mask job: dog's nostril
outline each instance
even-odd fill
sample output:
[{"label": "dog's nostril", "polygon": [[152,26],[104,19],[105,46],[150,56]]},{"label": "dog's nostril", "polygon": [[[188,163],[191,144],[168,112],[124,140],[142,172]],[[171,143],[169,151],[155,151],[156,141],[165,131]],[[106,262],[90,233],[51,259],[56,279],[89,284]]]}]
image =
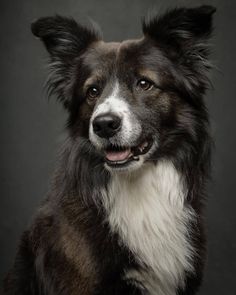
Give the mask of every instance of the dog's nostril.
[{"label": "dog's nostril", "polygon": [[97,117],[93,120],[93,129],[96,134],[100,137],[107,138],[114,136],[119,130],[121,126],[121,119],[117,116],[108,114],[106,115],[101,115]]},{"label": "dog's nostril", "polygon": [[98,122],[94,121],[93,124],[93,129],[95,133],[101,130],[101,126]]},{"label": "dog's nostril", "polygon": [[120,124],[120,120],[119,117],[117,121],[117,119],[115,120],[111,120],[110,123],[108,123],[109,128],[116,130],[118,127],[119,129]]}]

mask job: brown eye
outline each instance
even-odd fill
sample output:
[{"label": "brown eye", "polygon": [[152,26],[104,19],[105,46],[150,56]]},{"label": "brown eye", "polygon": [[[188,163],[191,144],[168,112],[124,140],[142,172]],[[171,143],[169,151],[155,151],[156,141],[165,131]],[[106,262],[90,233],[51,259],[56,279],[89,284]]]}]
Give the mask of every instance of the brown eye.
[{"label": "brown eye", "polygon": [[139,80],[137,84],[137,88],[145,91],[151,89],[153,87],[153,83],[152,83],[149,81],[144,79],[140,79],[142,80]]},{"label": "brown eye", "polygon": [[93,86],[89,88],[88,88],[87,92],[87,96],[88,98],[93,99],[97,98],[99,96],[100,92],[98,88],[94,86]]}]

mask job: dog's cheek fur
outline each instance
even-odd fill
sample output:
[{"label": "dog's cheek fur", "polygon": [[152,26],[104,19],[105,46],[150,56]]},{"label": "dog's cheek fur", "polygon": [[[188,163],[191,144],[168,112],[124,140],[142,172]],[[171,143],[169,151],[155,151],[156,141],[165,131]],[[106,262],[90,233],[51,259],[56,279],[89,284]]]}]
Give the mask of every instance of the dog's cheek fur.
[{"label": "dog's cheek fur", "polygon": [[77,104],[79,103],[75,103],[74,109],[73,106],[73,102],[72,105],[72,110],[69,114],[69,116],[67,124],[68,129],[72,137],[76,138],[77,137],[82,137],[88,139],[89,135],[89,129],[90,119],[93,112],[93,106],[90,106],[84,99],[83,103]]}]

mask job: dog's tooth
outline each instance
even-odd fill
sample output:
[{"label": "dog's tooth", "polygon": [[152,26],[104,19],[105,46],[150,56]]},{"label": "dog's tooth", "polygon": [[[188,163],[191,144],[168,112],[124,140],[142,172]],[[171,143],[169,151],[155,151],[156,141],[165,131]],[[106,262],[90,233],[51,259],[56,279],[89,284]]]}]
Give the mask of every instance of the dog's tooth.
[{"label": "dog's tooth", "polygon": [[139,161],[139,157],[137,156],[135,156],[134,155],[133,160],[138,161]]}]

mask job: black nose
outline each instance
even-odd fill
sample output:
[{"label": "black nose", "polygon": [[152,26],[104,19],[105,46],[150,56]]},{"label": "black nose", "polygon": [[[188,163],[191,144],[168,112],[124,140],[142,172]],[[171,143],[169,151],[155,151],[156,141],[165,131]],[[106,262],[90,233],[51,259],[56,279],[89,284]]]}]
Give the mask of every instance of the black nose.
[{"label": "black nose", "polygon": [[96,135],[103,138],[109,138],[113,136],[120,130],[121,124],[121,120],[119,117],[112,114],[104,114],[106,115],[101,115],[96,117],[93,121],[93,129]]}]

